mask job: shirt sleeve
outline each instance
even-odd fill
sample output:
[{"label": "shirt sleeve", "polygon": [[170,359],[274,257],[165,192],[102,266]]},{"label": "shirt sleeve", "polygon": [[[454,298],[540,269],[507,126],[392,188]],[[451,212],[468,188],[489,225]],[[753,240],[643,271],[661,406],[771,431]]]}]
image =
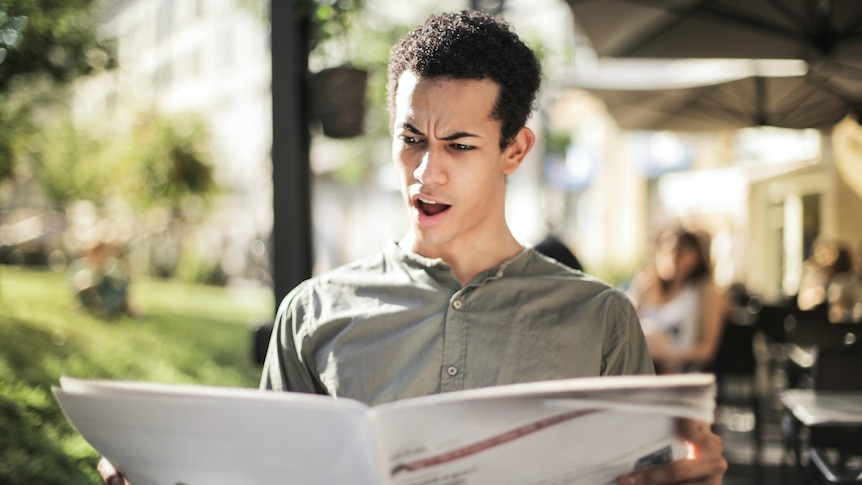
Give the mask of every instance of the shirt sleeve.
[{"label": "shirt sleeve", "polygon": [[322,392],[314,373],[309,368],[301,353],[301,345],[297,345],[297,330],[302,327],[306,314],[303,301],[307,296],[308,282],[304,282],[292,290],[283,300],[280,305],[275,318],[273,330],[264,364],[259,389],[264,390],[273,390],[312,393],[318,394]]},{"label": "shirt sleeve", "polygon": [[655,374],[653,362],[648,350],[639,319],[632,303],[625,295],[616,290],[611,290],[613,300],[609,308],[603,344],[603,358],[601,375]]}]

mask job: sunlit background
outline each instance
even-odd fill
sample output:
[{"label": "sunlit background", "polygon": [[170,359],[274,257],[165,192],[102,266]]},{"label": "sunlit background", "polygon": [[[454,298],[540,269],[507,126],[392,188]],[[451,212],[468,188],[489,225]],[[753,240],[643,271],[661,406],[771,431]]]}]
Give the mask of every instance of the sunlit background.
[{"label": "sunlit background", "polygon": [[[254,327],[271,320],[276,303],[274,254],[286,248],[274,245],[275,195],[303,182],[273,179],[273,139],[286,135],[273,127],[272,38],[269,4],[263,0],[78,0],[40,11],[41,1],[0,3],[0,283],[0,310],[6,341],[0,373],[20,379],[35,354],[57,359],[31,389],[12,384],[4,405],[12,418],[0,422],[0,449],[21,450],[0,463],[0,481],[26,477],[36,454],[1,430],[5,426],[33,429],[47,420],[38,409],[53,409],[48,389],[60,373],[252,386],[256,378]],[[602,58],[591,43],[591,33],[573,13],[572,0],[470,0],[296,0],[295,10],[313,18],[308,65],[310,85],[323,85],[327,75],[345,73],[359,77],[305,100],[310,108],[311,234],[286,233],[312,241],[311,275],[378,251],[384,241],[404,235],[406,219],[391,165],[384,90],[389,46],[432,12],[479,7],[501,12],[541,58],[544,84],[530,125],[539,141],[525,164],[509,179],[507,213],[514,234],[527,245],[556,233],[575,253],[587,271],[622,289],[649,258],[653,238],[660,229],[677,224],[709,234],[716,281],[722,288],[741,287],[767,304],[795,296],[816,240],[837,241],[852,253],[858,267],[862,256],[862,142],[858,103],[833,121],[815,121],[809,101],[826,108],[813,94],[800,99],[796,115],[774,123],[764,115],[776,100],[742,83],[761,77],[776,94],[790,81],[822,68],[799,60],[615,60]],[[120,279],[131,281],[129,306],[94,311],[98,318],[118,310],[162,333],[145,336],[139,324],[78,320],[91,300],[79,290],[90,283],[85,268],[99,257],[109,258]],[[147,361],[101,361],[71,347],[84,340],[122,349],[122,355],[162,351]],[[94,453],[73,436],[59,448],[92,483]],[[201,371],[193,360],[174,367],[164,363],[185,353],[205,333],[216,356]],[[46,310],[39,332],[25,331],[29,313]],[[232,323],[237,326],[222,338],[206,330]],[[174,337],[179,321],[201,326]],[[99,332],[116,340],[77,336],[76,331]],[[14,339],[48,345],[36,353]],[[736,110],[749,110],[752,122],[738,122]],[[351,90],[359,93],[359,108],[349,107]],[[27,444],[38,451],[41,437]],[[330,103],[338,116],[326,118]],[[67,307],[50,306],[68,297]],[[172,350],[178,341],[190,347]]]},{"label": "sunlit background", "polygon": [[[97,3],[96,32],[106,50],[89,54],[89,73],[76,79],[49,103],[44,99],[59,88],[41,77],[9,87],[7,111],[32,102],[27,129],[16,127],[0,195],[2,260],[8,264],[47,264],[59,271],[97,238],[126,246],[134,273],[233,285],[271,285],[271,235],[273,219],[270,148],[272,137],[268,15],[264,1],[138,1]],[[651,236],[660,228],[679,221],[712,234],[720,285],[740,283],[771,300],[796,292],[802,262],[817,234],[841,239],[856,249],[862,239],[858,124],[848,120],[829,130],[758,127],[702,131],[621,129],[601,99],[576,84],[597,61],[565,1],[506,1],[502,12],[541,55],[546,78],[537,111],[530,124],[541,138],[527,165],[510,180],[509,220],[518,238],[533,244],[552,231],[573,247],[588,271],[620,285],[643,263]],[[389,160],[383,88],[387,50],[398,35],[433,11],[466,8],[468,2],[393,2],[369,0],[342,25],[316,44],[308,61],[311,73],[348,64],[363,69],[368,77],[362,134],[345,139],[327,137],[317,124],[312,126],[313,269],[315,273],[371,253],[387,239],[400,237],[405,227]],[[679,75],[703,82],[716,78],[709,67],[695,66]],[[654,82],[644,66],[623,76],[630,81]],[[178,148],[189,151],[186,158],[169,155]],[[14,23],[7,22],[4,36],[13,37]]]}]

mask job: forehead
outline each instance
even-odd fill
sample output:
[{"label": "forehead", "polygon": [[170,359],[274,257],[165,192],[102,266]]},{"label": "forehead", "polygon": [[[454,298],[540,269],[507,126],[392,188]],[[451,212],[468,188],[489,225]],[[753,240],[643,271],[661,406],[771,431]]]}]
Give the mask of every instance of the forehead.
[{"label": "forehead", "polygon": [[393,120],[398,123],[414,118],[431,117],[436,121],[453,120],[493,122],[493,113],[500,87],[491,80],[456,79],[449,77],[439,77],[431,78],[421,77],[411,71],[405,71],[399,78],[395,94],[395,102]]}]

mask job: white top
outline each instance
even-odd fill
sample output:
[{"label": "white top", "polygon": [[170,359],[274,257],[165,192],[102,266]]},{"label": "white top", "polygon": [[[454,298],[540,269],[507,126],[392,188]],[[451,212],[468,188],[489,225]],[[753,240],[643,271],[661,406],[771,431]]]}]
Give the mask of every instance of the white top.
[{"label": "white top", "polygon": [[700,305],[700,293],[697,284],[689,284],[678,294],[674,298],[662,305],[646,304],[638,311],[645,334],[656,333],[664,333],[669,336],[674,349],[681,349],[689,347],[695,344],[698,338],[699,331]]}]

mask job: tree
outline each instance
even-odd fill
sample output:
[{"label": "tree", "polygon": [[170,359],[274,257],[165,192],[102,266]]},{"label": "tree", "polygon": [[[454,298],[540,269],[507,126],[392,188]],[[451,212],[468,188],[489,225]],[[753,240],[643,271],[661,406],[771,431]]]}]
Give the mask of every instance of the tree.
[{"label": "tree", "polygon": [[94,69],[106,67],[109,63],[108,46],[99,42],[96,35],[91,10],[94,0],[0,0],[0,70],[0,95],[7,93],[15,79],[34,74],[46,74],[58,82],[65,82],[80,74],[85,74]]},{"label": "tree", "polygon": [[[180,250],[197,223],[206,216],[209,203],[218,190],[209,149],[209,136],[204,122],[192,114],[167,117],[145,112],[140,115],[131,131],[119,133],[96,132],[75,126],[67,115],[55,114],[39,125],[20,150],[34,180],[51,207],[65,207],[69,216],[65,249],[72,254],[99,239],[123,248],[132,246],[163,253],[147,266],[137,269],[172,277],[184,256],[173,250]],[[77,217],[75,207],[88,207],[87,217]],[[170,244],[170,251],[155,251],[158,247],[165,248]],[[194,278],[211,275],[193,274]]]},{"label": "tree", "polygon": [[34,80],[41,82],[46,78],[55,83],[65,83],[75,77],[110,65],[110,46],[98,42],[90,9],[95,0],[0,0],[0,126],[4,126],[0,133],[0,182],[14,175],[17,156],[15,147],[16,141],[26,137],[32,131],[31,112],[44,103],[45,98],[23,96],[27,103],[15,98],[15,92],[23,89]]},{"label": "tree", "polygon": [[62,207],[83,199],[100,206],[109,199],[120,198],[130,207],[142,213],[158,205],[178,215],[190,198],[205,200],[217,190],[210,154],[206,148],[209,144],[209,136],[202,121],[192,116],[161,117],[151,113],[142,113],[130,133],[98,136],[75,126],[68,117],[54,117],[50,123],[43,124],[26,144],[34,176],[54,206]]}]

